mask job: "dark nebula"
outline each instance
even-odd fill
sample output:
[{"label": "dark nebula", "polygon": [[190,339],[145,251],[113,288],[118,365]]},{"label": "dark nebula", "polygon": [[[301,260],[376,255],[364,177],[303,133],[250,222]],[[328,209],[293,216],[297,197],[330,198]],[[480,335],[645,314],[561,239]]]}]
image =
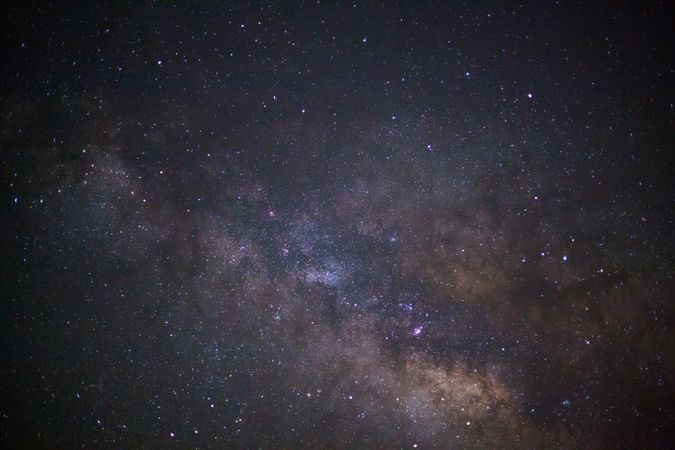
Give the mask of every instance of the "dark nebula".
[{"label": "dark nebula", "polygon": [[594,448],[675,448],[675,249],[673,8],[669,2],[230,2],[190,1],[30,2],[13,2],[3,10],[0,118],[3,239],[1,304],[0,439],[2,448],[420,448]]}]

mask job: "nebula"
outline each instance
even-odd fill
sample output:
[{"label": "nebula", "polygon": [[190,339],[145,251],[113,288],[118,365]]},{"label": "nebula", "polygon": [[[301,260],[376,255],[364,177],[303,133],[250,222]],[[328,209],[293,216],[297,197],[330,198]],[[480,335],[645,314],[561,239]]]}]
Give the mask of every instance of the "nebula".
[{"label": "nebula", "polygon": [[6,448],[671,448],[675,447],[675,375],[672,147],[672,33],[665,4],[592,5],[314,4],[257,3],[245,6],[208,3],[93,5],[69,11],[54,5],[12,6],[7,14],[0,100],[4,228],[0,438]]}]

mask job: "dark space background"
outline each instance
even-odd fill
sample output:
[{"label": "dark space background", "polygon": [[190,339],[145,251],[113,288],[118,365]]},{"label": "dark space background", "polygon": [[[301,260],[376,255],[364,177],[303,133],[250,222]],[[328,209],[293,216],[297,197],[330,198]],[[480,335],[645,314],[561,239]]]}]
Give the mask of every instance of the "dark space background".
[{"label": "dark space background", "polygon": [[675,448],[675,364],[673,130],[673,18],[671,2],[233,2],[189,1],[25,2],[2,9],[0,83],[0,161],[2,185],[0,439],[3,448]]}]

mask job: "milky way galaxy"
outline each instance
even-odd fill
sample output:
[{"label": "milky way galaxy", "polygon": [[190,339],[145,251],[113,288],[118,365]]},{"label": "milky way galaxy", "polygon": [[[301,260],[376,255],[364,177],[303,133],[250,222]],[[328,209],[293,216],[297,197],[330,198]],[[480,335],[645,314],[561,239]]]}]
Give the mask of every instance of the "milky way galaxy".
[{"label": "milky way galaxy", "polygon": [[187,2],[89,2],[73,9],[55,4],[12,6],[4,14],[0,99],[3,209],[0,439],[4,448],[565,448],[675,448],[674,240],[672,15],[664,1],[600,6],[569,2],[495,3]]}]

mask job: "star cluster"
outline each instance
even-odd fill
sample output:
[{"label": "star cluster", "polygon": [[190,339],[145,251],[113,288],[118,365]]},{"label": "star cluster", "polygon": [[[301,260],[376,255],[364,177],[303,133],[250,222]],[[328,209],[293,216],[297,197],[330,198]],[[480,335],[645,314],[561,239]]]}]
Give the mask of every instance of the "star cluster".
[{"label": "star cluster", "polygon": [[0,438],[8,448],[668,448],[675,446],[674,248],[672,15],[664,2],[604,5],[568,2],[505,3],[409,2],[273,2],[96,2],[73,9],[52,3],[10,7],[4,15],[0,100],[3,193],[2,316]]}]

